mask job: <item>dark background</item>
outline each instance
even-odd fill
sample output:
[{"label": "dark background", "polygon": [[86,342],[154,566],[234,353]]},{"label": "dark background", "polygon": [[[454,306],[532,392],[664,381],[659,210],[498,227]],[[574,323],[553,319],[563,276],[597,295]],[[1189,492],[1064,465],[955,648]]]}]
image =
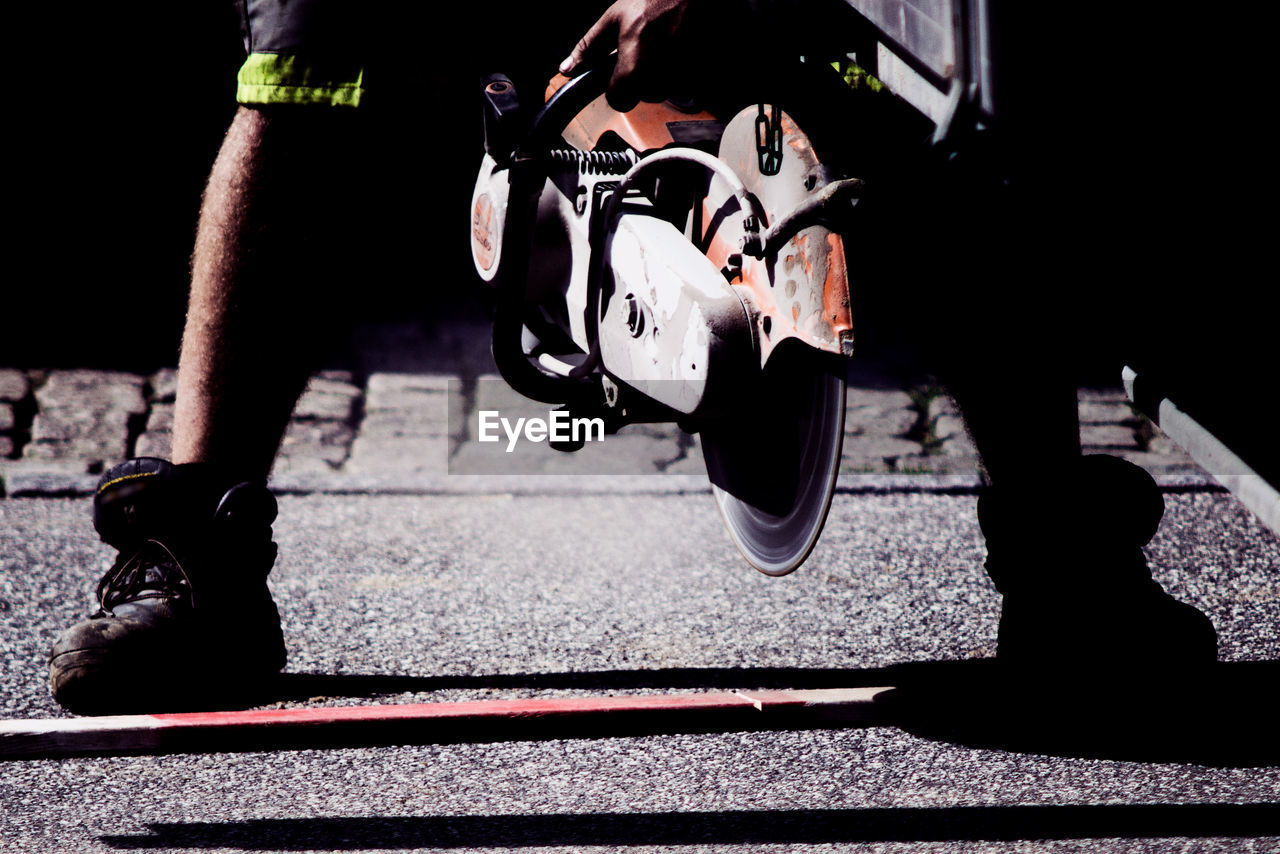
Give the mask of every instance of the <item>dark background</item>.
[{"label": "dark background", "polygon": [[[189,258],[202,186],[234,108],[234,84],[243,49],[234,4],[226,0],[32,4],[17,14],[8,66],[12,84],[6,137],[9,267],[0,308],[0,363],[30,368],[82,364],[141,369],[175,363],[186,296]],[[1227,39],[1198,19],[1165,15],[1151,21],[1087,21],[1059,39],[1063,90],[1101,92],[1110,107],[1070,116],[1070,132],[1090,136],[1091,156],[1107,168],[1122,159],[1139,166],[1154,192],[1149,205],[1124,216],[1123,260],[1102,257],[1080,291],[1092,311],[1166,359],[1200,362],[1226,350],[1255,352],[1275,316],[1270,251],[1275,178],[1264,115],[1266,52],[1251,47],[1250,29],[1237,27]],[[479,110],[466,86],[476,65],[545,65],[549,71],[605,3],[551,9],[520,3],[501,13],[486,5],[441,23],[427,10],[408,36],[440,72],[426,103],[405,106],[398,139],[414,163],[412,179],[388,190],[382,215],[440,229],[421,249],[421,278],[399,284],[367,309],[373,317],[415,317],[443,305],[473,305],[466,263],[465,206],[479,156]],[[1115,222],[1113,186],[1105,167],[1095,181],[1073,180],[1065,195],[1101,225]],[[1115,80],[1089,62],[1127,56]],[[1069,251],[1096,252],[1095,235],[1084,229]],[[1088,341],[1086,346],[1111,353],[1110,342]],[[1233,356],[1226,372],[1239,373],[1240,358]],[[1055,18],[1043,32],[1060,32]]]},{"label": "dark background", "polygon": [[202,186],[234,108],[234,83],[242,49],[237,20],[230,2],[144,2],[128,4],[32,4],[14,38],[26,40],[8,71],[17,82],[8,133],[11,225],[9,231],[11,266],[0,311],[0,363],[29,367],[85,364],[126,367],[174,363],[186,296],[188,263]]},{"label": "dark background", "polygon": [[[10,266],[0,304],[0,364],[28,368],[79,366],[144,370],[176,364],[187,294],[190,257],[203,185],[235,108],[235,76],[244,55],[238,14],[231,0],[142,0],[127,4],[37,4],[19,13],[15,33],[23,41],[9,57],[10,78],[17,80],[7,125]],[[349,293],[317,293],[372,322],[483,311],[471,273],[465,231],[470,193],[482,152],[478,91],[474,83],[480,72],[540,68],[543,81],[605,4],[592,1],[550,10],[533,4],[513,4],[501,15],[492,7],[462,9],[442,17],[434,4],[425,4],[400,34],[410,54],[406,60],[427,83],[416,98],[391,110],[387,144],[395,171],[374,171],[381,185],[371,212],[394,233],[412,269],[369,300],[365,282],[354,282]]]}]

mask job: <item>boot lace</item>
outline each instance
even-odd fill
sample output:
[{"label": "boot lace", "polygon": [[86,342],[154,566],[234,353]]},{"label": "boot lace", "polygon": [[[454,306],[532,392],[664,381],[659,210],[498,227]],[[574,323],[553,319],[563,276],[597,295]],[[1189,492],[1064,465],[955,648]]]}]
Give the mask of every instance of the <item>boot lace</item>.
[{"label": "boot lace", "polygon": [[127,556],[122,554],[98,585],[97,596],[102,612],[109,613],[113,607],[126,603],[149,599],[177,597],[184,598],[193,606],[192,580],[171,549],[158,539],[145,539],[137,550]]}]

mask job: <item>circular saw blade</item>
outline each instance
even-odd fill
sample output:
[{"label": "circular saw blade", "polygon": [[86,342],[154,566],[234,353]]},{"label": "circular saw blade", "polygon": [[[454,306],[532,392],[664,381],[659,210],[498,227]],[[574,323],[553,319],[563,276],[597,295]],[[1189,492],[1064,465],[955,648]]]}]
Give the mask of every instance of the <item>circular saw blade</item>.
[{"label": "circular saw blade", "polygon": [[[784,575],[796,569],[809,556],[823,528],[831,501],[842,450],[845,386],[842,364],[822,360],[842,353],[853,325],[842,237],[817,224],[799,231],[775,256],[745,260],[739,277],[730,281],[753,307],[762,373],[739,397],[733,412],[701,430],[704,455],[713,490],[730,537],[750,564],[767,575]],[[760,103],[744,110],[730,121],[720,142],[719,156],[758,201],[768,224],[815,194],[836,174],[821,163],[811,140],[787,112]],[[743,217],[708,216],[715,229],[706,240],[709,256],[728,255],[744,233]],[[759,143],[765,123],[774,128],[776,160],[766,169]],[[725,188],[713,180],[708,198],[710,210],[720,212],[728,201]]]},{"label": "circular saw blade", "polygon": [[777,370],[761,403],[732,420],[701,431],[702,448],[713,492],[731,539],[751,565],[767,575],[780,576],[795,570],[809,556],[823,528],[830,505],[841,456],[844,419],[845,383],[844,377],[805,365],[790,371]]}]

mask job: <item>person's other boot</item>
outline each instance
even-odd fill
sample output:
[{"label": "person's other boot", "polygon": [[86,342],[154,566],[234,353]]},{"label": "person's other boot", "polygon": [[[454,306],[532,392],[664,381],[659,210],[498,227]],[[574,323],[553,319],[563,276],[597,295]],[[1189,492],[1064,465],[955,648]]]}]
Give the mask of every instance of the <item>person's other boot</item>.
[{"label": "person's other boot", "polygon": [[1003,598],[997,657],[1006,664],[1050,674],[1071,670],[1081,673],[1140,677],[1212,664],[1216,660],[1217,640],[1213,625],[1201,611],[1170,596],[1152,578],[1142,549],[1155,534],[1164,511],[1164,502],[1152,477],[1139,467],[1113,456],[1085,455],[1065,477],[1048,479],[1033,491],[991,488],[978,499],[978,516],[988,547],[987,571]]},{"label": "person's other boot", "polygon": [[103,541],[120,551],[118,558],[96,588],[99,608],[92,616],[64,631],[52,647],[49,680],[55,699],[68,710],[82,714],[119,714],[214,706],[255,695],[285,664],[285,651],[278,612],[265,582],[277,554],[271,527],[277,512],[274,497],[261,483],[222,484],[202,465],[174,465],[155,458],[140,458],[114,467],[102,477],[94,499],[94,525]]}]

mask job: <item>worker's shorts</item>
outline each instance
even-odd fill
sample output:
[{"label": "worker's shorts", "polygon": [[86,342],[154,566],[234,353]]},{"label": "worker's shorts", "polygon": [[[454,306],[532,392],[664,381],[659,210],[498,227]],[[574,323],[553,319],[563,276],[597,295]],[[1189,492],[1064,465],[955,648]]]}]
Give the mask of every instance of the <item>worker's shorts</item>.
[{"label": "worker's shorts", "polygon": [[367,57],[366,44],[370,14],[358,0],[237,0],[240,12],[241,31],[247,56],[237,76],[237,99],[241,104],[260,105],[284,103],[358,106],[365,96],[364,65]]},{"label": "worker's shorts", "polygon": [[467,4],[406,3],[395,0],[237,0],[246,58],[237,76],[237,100],[244,105],[305,104],[347,107],[366,106],[371,99],[400,102],[404,93],[438,92],[442,86],[475,79],[477,75],[501,71],[517,78],[527,70],[543,83],[556,71],[557,65],[607,6],[607,0],[562,0],[550,14],[547,6],[518,0],[496,0]]}]

